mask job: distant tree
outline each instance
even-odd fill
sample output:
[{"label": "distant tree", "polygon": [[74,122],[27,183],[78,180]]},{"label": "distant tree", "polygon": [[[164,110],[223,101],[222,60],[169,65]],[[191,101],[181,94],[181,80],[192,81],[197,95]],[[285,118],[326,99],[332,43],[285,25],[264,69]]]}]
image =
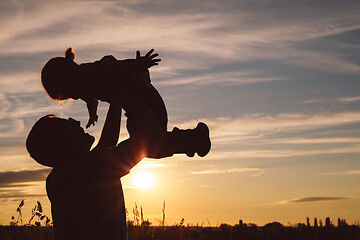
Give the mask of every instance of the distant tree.
[{"label": "distant tree", "polygon": [[338,218],[338,227],[344,227],[348,226],[348,225],[345,219],[342,219]]},{"label": "distant tree", "polygon": [[295,226],[298,228],[304,228],[307,226],[303,223],[297,223]]},{"label": "distant tree", "polygon": [[246,225],[250,228],[257,228],[259,227],[255,224],[253,223],[249,223]]},{"label": "distant tree", "polygon": [[328,227],[332,226],[332,225],[331,221],[329,217],[327,217],[325,221],[325,226]]},{"label": "distant tree", "polygon": [[243,222],[240,218],[239,222],[239,226],[242,227],[243,226]]},{"label": "distant tree", "polygon": [[264,228],[279,229],[283,228],[283,225],[281,223],[277,222],[273,222],[269,223],[268,222],[265,226],[264,224]]}]

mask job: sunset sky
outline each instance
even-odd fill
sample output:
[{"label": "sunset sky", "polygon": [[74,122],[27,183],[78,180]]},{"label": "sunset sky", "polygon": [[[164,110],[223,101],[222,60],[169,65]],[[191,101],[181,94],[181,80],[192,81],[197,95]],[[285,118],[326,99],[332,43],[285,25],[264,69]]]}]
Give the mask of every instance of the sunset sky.
[{"label": "sunset sky", "polygon": [[[161,64],[151,69],[152,82],[162,95],[168,110],[170,131],[173,127],[192,128],[200,121],[206,122],[211,130],[212,148],[208,156],[188,158],[185,154],[159,160],[145,159],[123,179],[125,198],[130,220],[135,203],[143,208],[145,217],[158,226],[162,216],[163,200],[166,202],[166,224],[179,223],[183,217],[186,224],[218,225],[222,223],[235,224],[241,219],[245,222],[261,225],[274,221],[293,224],[306,221],[306,217],[324,219],[328,216],[335,221],[344,217],[350,224],[360,220],[360,1],[335,1],[217,0],[195,1],[191,0],[173,1],[164,0],[104,1],[85,1],[5,0],[0,3],[0,224],[7,225],[21,200],[25,199],[24,220],[28,222],[31,211],[37,200],[42,203],[46,213],[50,217],[50,207],[45,190],[45,179],[50,170],[31,159],[25,148],[25,139],[32,125],[42,116],[51,113],[80,120],[84,127],[88,117],[85,104],[79,100],[57,105],[45,94],[40,81],[40,70],[49,58],[62,55],[69,46],[75,47],[77,63],[92,62],[110,53],[119,59],[134,58],[137,49],[144,53],[153,48],[160,54]],[[86,131],[98,138],[103,124],[108,104],[101,102],[98,123]],[[124,116],[120,141],[127,137]]]}]

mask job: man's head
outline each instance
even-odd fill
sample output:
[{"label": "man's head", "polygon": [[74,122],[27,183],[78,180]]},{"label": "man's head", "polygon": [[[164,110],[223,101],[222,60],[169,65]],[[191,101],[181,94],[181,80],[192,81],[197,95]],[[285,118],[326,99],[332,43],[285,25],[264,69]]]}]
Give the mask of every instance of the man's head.
[{"label": "man's head", "polygon": [[94,141],[94,137],[84,132],[83,128],[80,126],[80,122],[73,119],[72,118],[66,119],[59,118],[54,115],[46,115],[38,120],[31,129],[26,141],[26,147],[32,158],[42,165],[53,167],[58,167],[74,159],[81,157],[85,154],[88,153]]},{"label": "man's head", "polygon": [[75,56],[74,49],[70,47],[65,53],[65,57],[55,57],[49,60],[45,65],[42,70],[41,75],[41,80],[45,90],[52,99],[57,100],[65,100],[70,98],[74,98],[73,93],[75,87],[76,69],[78,65],[74,62]]}]

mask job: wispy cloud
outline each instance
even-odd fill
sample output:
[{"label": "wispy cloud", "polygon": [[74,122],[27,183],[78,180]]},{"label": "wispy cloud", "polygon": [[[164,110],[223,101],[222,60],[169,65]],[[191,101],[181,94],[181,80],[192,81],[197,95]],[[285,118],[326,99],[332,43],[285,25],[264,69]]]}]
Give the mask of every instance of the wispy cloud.
[{"label": "wispy cloud", "polygon": [[292,138],[273,139],[272,142],[272,143],[279,144],[279,143],[284,144],[320,144],[339,143],[345,143],[360,144],[360,138],[338,138],[335,137],[331,138],[297,138],[299,139],[293,138]]},{"label": "wispy cloud", "polygon": [[320,196],[315,196],[313,197],[307,197],[299,198],[295,199],[278,201],[272,204],[277,205],[287,204],[298,203],[310,203],[319,202],[319,203],[323,202],[340,201],[350,199],[352,198],[346,197],[338,197]]},{"label": "wispy cloud", "polygon": [[231,168],[229,169],[214,169],[199,171],[192,171],[192,174],[211,174],[228,173],[245,172],[255,172],[252,176],[259,176],[263,174],[264,172],[262,169],[258,168]]},{"label": "wispy cloud", "polygon": [[[209,68],[226,60],[239,61],[252,61],[256,59],[277,59],[286,64],[296,64],[311,68],[322,68],[330,71],[359,72],[358,66],[335,54],[302,50],[296,48],[293,44],[316,38],[339,34],[348,31],[359,29],[358,16],[353,12],[354,6],[338,6],[345,11],[339,13],[333,9],[321,9],[303,6],[296,6],[292,4],[283,4],[284,12],[294,12],[294,17],[287,15],[287,21],[283,21],[281,13],[274,15],[272,11],[278,10],[264,11],[260,4],[256,7],[248,2],[231,1],[220,4],[216,1],[209,1],[200,5],[190,3],[175,7],[173,2],[142,1],[133,3],[109,1],[99,3],[90,1],[65,1],[60,3],[56,2],[31,1],[33,5],[30,12],[15,4],[8,3],[15,12],[11,15],[5,15],[0,51],[1,54],[36,53],[63,51],[65,47],[75,44],[75,48],[83,50],[93,47],[97,49],[119,49],[119,46],[127,46],[123,49],[131,49],[155,47],[161,49],[165,56],[169,54],[178,57],[170,59],[168,66],[183,66],[176,60],[186,58],[190,65],[195,66],[205,62],[210,63]],[[298,13],[299,7],[304,9],[303,14]],[[93,49],[91,54],[99,50]],[[324,18],[319,18],[320,13]]]},{"label": "wispy cloud", "polygon": [[25,183],[30,182],[44,181],[49,173],[51,169],[35,169],[31,170],[27,170],[11,171],[0,172],[0,187],[13,187],[18,185],[16,184],[21,184]]},{"label": "wispy cloud", "polygon": [[[213,147],[212,152],[207,156],[206,160],[234,159],[253,158],[278,158],[332,154],[360,153],[360,139],[356,137],[349,137],[346,132],[343,135],[337,131],[331,132],[334,128],[353,124],[355,125],[360,123],[360,114],[356,112],[344,112],[342,113],[324,113],[312,115],[302,114],[280,114],[272,116],[270,115],[251,115],[235,118],[199,119],[209,125]],[[190,128],[196,125],[196,121],[190,121],[183,124],[179,123],[175,125],[185,128]],[[323,132],[327,132],[326,137],[322,134],[317,134],[318,131]]]},{"label": "wispy cloud", "polygon": [[238,71],[225,71],[227,72],[219,71],[215,72],[207,70],[205,70],[199,75],[195,75],[191,76],[185,75],[175,76],[168,80],[161,80],[156,84],[159,86],[166,86],[189,85],[193,86],[201,85],[205,85],[216,84],[220,83],[223,85],[239,85],[256,83],[263,82],[270,82],[274,81],[289,80],[282,77],[273,77],[265,76],[265,74],[260,72],[253,72],[237,70]]},{"label": "wispy cloud", "polygon": [[35,197],[37,198],[40,197],[44,197],[47,195],[43,193],[30,193],[20,190],[19,191],[13,192],[0,192],[0,201],[19,200],[27,199]]},{"label": "wispy cloud", "polygon": [[[208,124],[211,130],[211,137],[216,141],[223,141],[229,144],[229,141],[233,141],[257,139],[262,139],[266,135],[277,133],[295,132],[302,132],[306,130],[311,130],[320,128],[324,128],[349,124],[355,124],[360,123],[360,112],[342,112],[338,113],[321,113],[313,115],[305,114],[280,114],[274,115],[254,114],[236,118],[229,118],[229,117],[209,119],[201,119]],[[189,121],[185,123],[177,123],[176,125],[184,128],[188,128],[196,125],[196,121]],[[337,140],[346,142],[352,140],[349,138],[340,140],[337,136]],[[301,142],[301,136],[296,136],[295,140]],[[353,137],[353,142],[357,143],[358,139]],[[310,141],[312,140],[303,140],[303,142]]]},{"label": "wispy cloud", "polygon": [[360,170],[349,170],[347,171],[330,172],[324,172],[315,174],[315,175],[320,176],[349,176],[360,175]]},{"label": "wispy cloud", "polygon": [[360,101],[360,96],[354,96],[352,97],[331,98],[325,98],[311,99],[301,102],[306,104],[321,103],[332,103],[336,102],[341,103],[350,103]]},{"label": "wispy cloud", "polygon": [[238,159],[259,158],[273,159],[294,157],[307,156],[314,156],[328,154],[337,154],[356,153],[360,153],[359,146],[351,147],[346,148],[340,147],[331,149],[330,147],[323,149],[319,148],[314,150],[298,149],[291,149],[289,150],[285,148],[279,148],[275,150],[260,150],[256,149],[234,150],[229,151],[223,150],[219,150],[210,154],[204,160],[208,161],[217,160],[234,160]]},{"label": "wispy cloud", "polygon": [[305,197],[297,199],[289,200],[294,203],[300,203],[313,202],[330,201],[337,201],[341,200],[350,199],[346,197]]}]

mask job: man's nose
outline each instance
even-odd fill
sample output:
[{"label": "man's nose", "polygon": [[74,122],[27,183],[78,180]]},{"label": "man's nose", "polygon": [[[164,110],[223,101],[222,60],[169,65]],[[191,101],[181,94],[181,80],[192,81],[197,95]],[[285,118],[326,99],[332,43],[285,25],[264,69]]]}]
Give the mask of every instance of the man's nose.
[{"label": "man's nose", "polygon": [[80,124],[80,121],[78,121],[72,118],[68,118],[68,120],[75,123],[80,126],[81,122]]}]

